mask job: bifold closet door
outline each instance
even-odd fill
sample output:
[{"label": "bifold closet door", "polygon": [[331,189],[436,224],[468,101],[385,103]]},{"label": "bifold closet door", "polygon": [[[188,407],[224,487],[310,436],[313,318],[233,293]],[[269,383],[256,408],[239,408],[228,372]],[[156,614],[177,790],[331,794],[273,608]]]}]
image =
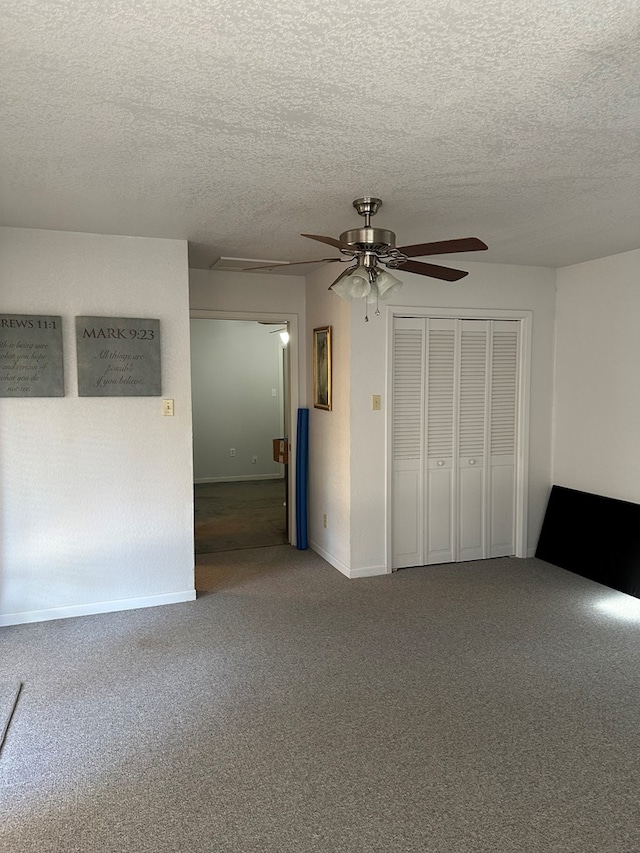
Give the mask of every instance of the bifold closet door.
[{"label": "bifold closet door", "polygon": [[515,321],[494,321],[428,318],[396,318],[394,325],[393,364],[392,508],[393,568],[467,560],[514,553],[514,498],[519,324]]}]

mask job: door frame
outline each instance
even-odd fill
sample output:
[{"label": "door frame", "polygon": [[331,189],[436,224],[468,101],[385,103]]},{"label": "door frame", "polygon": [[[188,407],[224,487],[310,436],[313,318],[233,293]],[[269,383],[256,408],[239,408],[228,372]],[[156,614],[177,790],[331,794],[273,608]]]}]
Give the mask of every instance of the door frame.
[{"label": "door frame", "polygon": [[287,346],[289,350],[289,386],[288,409],[285,425],[288,431],[289,457],[287,506],[289,541],[293,546],[297,546],[296,528],[295,484],[296,480],[297,414],[299,406],[299,354],[300,346],[298,314],[259,312],[247,312],[201,309],[190,309],[190,319],[219,319],[263,322],[271,324],[287,324],[290,337]]},{"label": "door frame", "polygon": [[[528,501],[529,455],[530,385],[532,354],[532,332],[533,310],[494,309],[484,308],[430,308],[422,307],[390,307],[387,314],[386,391],[386,400],[393,400],[393,331],[395,318],[443,319],[514,320],[520,323],[519,334],[518,394],[516,436],[514,531],[515,557],[528,557]],[[392,406],[387,406],[385,430],[386,480],[386,512],[387,572],[392,571],[392,506]]]}]

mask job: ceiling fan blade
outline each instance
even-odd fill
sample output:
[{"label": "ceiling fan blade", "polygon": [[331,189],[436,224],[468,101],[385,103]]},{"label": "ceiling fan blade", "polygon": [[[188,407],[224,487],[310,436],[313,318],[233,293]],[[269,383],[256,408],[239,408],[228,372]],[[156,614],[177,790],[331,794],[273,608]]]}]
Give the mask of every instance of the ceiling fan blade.
[{"label": "ceiling fan blade", "polygon": [[468,275],[468,272],[432,264],[414,261],[408,261],[395,267],[396,269],[427,276],[447,281],[456,281]]},{"label": "ceiling fan blade", "polygon": [[357,251],[354,247],[337,239],[331,237],[318,235],[306,234],[300,234],[302,236],[319,241],[345,251],[353,252]]},{"label": "ceiling fan blade", "polygon": [[399,248],[398,251],[408,257],[416,257],[449,253],[486,250],[488,247],[480,238],[470,237],[411,245]]},{"label": "ceiling fan blade", "polygon": [[341,258],[325,258],[323,259],[307,260],[305,261],[284,263],[280,262],[271,264],[244,268],[240,271],[249,271],[271,269],[282,267],[289,267],[294,265],[315,264],[320,263],[341,261]]}]

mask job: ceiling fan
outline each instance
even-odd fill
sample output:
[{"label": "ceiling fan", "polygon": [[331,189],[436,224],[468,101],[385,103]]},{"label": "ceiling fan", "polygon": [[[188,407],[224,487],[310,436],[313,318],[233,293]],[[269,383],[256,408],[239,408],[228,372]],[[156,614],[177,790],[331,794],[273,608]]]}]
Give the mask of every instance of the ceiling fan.
[{"label": "ceiling fan", "polygon": [[[323,263],[344,261],[351,263],[328,288],[344,299],[363,298],[370,303],[389,298],[401,288],[402,282],[380,267],[401,270],[446,281],[456,281],[469,274],[464,271],[425,262],[412,260],[412,258],[461,252],[486,250],[488,246],[480,239],[473,237],[446,240],[396,247],[396,234],[390,230],[372,227],[370,221],[382,205],[381,198],[363,197],[353,201],[353,205],[365,221],[364,227],[348,230],[342,233],[339,238],[310,234],[300,235],[337,248],[343,257],[339,258],[326,258],[292,263],[297,264]],[[275,263],[250,269],[273,269],[284,264]]]}]

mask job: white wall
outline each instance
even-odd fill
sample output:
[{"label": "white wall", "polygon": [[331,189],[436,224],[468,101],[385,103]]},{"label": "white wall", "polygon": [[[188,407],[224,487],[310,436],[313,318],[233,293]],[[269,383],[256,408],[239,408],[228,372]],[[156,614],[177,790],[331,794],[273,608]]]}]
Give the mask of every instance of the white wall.
[{"label": "white wall", "polygon": [[556,398],[554,432],[554,482],[567,487],[640,503],[640,249],[576,265],[558,270],[556,373]]},{"label": "white wall", "polygon": [[[194,467],[195,482],[284,477],[284,467],[273,461],[273,438],[280,438],[283,430],[282,343],[276,327],[247,321],[204,319],[192,319],[191,324],[191,363],[193,414]],[[232,447],[236,456],[229,455]]]},{"label": "white wall", "polygon": [[[59,314],[63,319],[65,398],[0,398],[0,625],[194,599],[194,579],[187,247],[184,241],[136,238],[4,228],[0,230],[0,270],[3,313]],[[163,397],[175,399],[175,417],[162,417],[160,397],[78,398],[77,389],[74,317],[80,315],[156,318],[160,319]]]},{"label": "white wall", "polygon": [[[343,466],[350,460],[348,523],[339,529],[339,540],[331,543],[331,553],[340,555],[351,577],[384,572],[387,562],[386,466],[387,374],[387,304],[381,305],[381,317],[375,317],[370,309],[370,322],[364,323],[363,302],[355,302],[350,306],[330,293],[324,300],[334,299],[334,309],[328,301],[308,319],[310,327],[328,320],[332,311],[339,312],[341,335],[349,338],[350,352],[337,370],[350,370],[350,412],[320,413],[328,419],[312,432],[312,442],[323,441],[325,455],[332,454]],[[470,270],[470,276],[459,282],[451,284],[394,271],[405,284],[392,305],[412,308],[471,308],[533,311],[529,472],[528,553],[534,553],[551,483],[551,456],[555,291],[555,271],[549,269],[478,263],[455,262],[455,266]],[[322,503],[315,499],[311,505],[310,529],[317,532],[322,506],[345,500],[346,491],[343,481],[326,475],[322,454],[312,456],[311,482],[323,482]],[[325,292],[334,272],[324,269],[314,275],[314,289]],[[382,411],[371,410],[372,394],[382,395]],[[345,330],[344,307],[347,311],[349,328]],[[348,423],[336,419],[348,417]],[[309,291],[308,303],[311,310],[311,296]]]},{"label": "white wall", "polygon": [[[307,334],[305,345],[308,355],[307,386],[309,390],[309,514],[308,518],[310,547],[345,574],[349,573],[351,558],[350,540],[352,503],[351,495],[350,444],[351,385],[350,305],[326,289],[338,273],[329,265],[309,276],[307,282]],[[332,411],[314,409],[312,397],[313,328],[332,327]],[[323,527],[323,517],[327,514],[327,528]]]}]

